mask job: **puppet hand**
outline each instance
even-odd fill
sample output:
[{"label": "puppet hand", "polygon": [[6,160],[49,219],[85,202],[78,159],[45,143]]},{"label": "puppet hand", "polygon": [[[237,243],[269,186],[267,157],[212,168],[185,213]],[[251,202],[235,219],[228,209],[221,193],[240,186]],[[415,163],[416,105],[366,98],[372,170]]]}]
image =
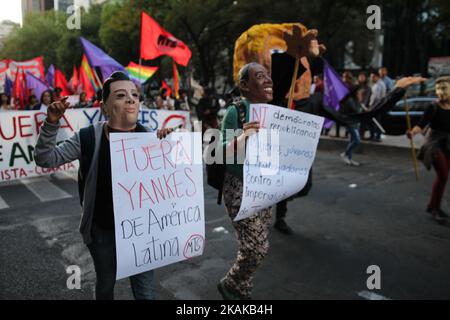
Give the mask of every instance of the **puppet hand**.
[{"label": "puppet hand", "polygon": [[303,35],[301,33],[301,29],[297,26],[293,26],[292,34],[285,32],[283,34],[283,38],[287,45],[287,53],[296,58],[299,58],[307,56],[312,57],[316,57],[320,56],[324,51],[325,53],[326,48],[323,44],[319,44],[317,40],[318,31],[316,29],[312,29],[308,31]]}]

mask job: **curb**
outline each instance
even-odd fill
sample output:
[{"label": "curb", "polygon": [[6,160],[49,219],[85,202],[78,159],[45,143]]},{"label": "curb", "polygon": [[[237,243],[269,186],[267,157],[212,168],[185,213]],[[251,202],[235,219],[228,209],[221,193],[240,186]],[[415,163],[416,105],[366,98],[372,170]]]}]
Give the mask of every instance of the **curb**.
[{"label": "curb", "polygon": [[[387,144],[384,142],[379,142],[361,141],[361,144],[354,149],[354,153],[359,154],[379,154],[377,155],[383,154],[386,156],[390,156],[411,157],[411,149],[408,147],[392,145]],[[321,136],[317,149],[324,151],[335,151],[340,153],[345,150],[349,140],[345,139],[333,138]],[[416,151],[418,151],[418,147],[416,145]]]}]

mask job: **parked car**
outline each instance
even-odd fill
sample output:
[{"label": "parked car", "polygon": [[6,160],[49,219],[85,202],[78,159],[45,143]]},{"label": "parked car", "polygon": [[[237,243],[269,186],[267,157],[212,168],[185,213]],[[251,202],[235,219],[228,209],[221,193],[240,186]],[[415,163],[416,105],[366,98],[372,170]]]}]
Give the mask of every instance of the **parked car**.
[{"label": "parked car", "polygon": [[[402,135],[407,131],[406,114],[404,106],[404,100],[401,100],[396,103],[395,107],[388,112],[382,115],[380,123],[385,130],[387,135]],[[408,98],[407,101],[411,123],[412,127],[417,125],[423,114],[426,108],[438,98],[436,97],[430,97],[418,97]]]}]

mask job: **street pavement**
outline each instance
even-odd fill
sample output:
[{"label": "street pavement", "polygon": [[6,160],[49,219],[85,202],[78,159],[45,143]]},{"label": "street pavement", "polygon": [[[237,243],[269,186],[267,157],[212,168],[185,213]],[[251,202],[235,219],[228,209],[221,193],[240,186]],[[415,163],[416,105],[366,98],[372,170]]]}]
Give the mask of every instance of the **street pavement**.
[{"label": "street pavement", "polygon": [[[450,299],[450,254],[450,224],[438,226],[425,211],[435,172],[428,172],[420,165],[420,181],[416,183],[411,160],[406,152],[371,152],[365,147],[363,153],[356,153],[353,158],[361,163],[360,167],[347,167],[338,156],[345,143],[326,138],[320,144],[314,166],[313,187],[309,195],[289,202],[287,220],[295,234],[288,236],[271,229],[269,254],[254,277],[254,299]],[[78,231],[80,211],[76,179],[76,174],[56,174],[51,177],[31,179],[0,184],[0,299],[93,299],[95,279],[92,261]],[[157,269],[155,281],[158,299],[221,299],[215,285],[233,263],[237,246],[231,223],[223,207],[216,204],[217,192],[205,184],[206,245],[203,256]],[[66,268],[71,265],[78,265],[82,272],[81,289],[68,290]],[[367,286],[367,268],[372,265],[380,266],[381,274],[381,289],[370,290]],[[132,299],[129,281],[125,279],[116,283],[116,299]],[[444,196],[443,209],[450,211],[450,192],[448,187]]]}]

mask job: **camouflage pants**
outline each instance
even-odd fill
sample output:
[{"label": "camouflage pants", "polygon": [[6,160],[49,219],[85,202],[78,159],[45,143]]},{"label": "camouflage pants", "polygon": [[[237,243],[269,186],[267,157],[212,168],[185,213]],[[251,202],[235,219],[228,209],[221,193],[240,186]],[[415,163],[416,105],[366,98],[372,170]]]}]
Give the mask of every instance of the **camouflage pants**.
[{"label": "camouflage pants", "polygon": [[[253,274],[262,262],[267,253],[269,248],[268,233],[272,218],[272,212],[271,208],[267,208],[258,212],[257,214],[245,219],[236,222],[232,222],[237,234],[238,246],[238,251],[236,259],[233,265],[228,272],[225,278],[225,285],[240,295],[244,298],[250,298],[251,296]],[[223,191],[225,205],[229,215],[232,220],[236,217],[240,207],[243,191],[243,182],[238,178],[228,173],[225,176]]]}]

